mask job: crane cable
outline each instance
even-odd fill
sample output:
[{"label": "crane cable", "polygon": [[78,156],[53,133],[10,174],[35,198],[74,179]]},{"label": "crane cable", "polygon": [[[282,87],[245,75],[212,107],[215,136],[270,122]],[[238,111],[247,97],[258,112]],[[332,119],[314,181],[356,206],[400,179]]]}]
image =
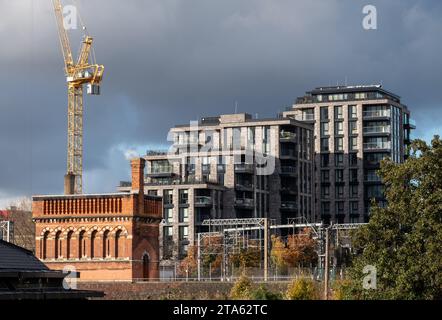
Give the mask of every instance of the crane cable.
[{"label": "crane cable", "polygon": [[[87,28],[84,23],[84,22],[80,13],[79,6],[76,0],[72,0],[72,1],[74,5],[77,9],[77,13],[80,23],[81,27],[84,32],[84,36],[90,36],[90,35]],[[91,56],[92,60],[92,64],[96,64],[96,60],[94,47],[92,47],[91,50],[92,55]]]}]

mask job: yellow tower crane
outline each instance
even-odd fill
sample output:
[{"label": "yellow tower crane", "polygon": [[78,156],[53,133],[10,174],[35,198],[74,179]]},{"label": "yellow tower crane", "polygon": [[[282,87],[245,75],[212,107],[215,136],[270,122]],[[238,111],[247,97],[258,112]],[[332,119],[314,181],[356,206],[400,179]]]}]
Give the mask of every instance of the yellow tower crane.
[{"label": "yellow tower crane", "polygon": [[91,55],[93,38],[85,33],[79,55],[76,63],[74,62],[70,45],[69,38],[63,19],[63,8],[60,0],[52,0],[54,7],[60,42],[64,59],[66,76],[68,89],[68,130],[67,153],[67,171],[64,181],[64,190],[65,194],[82,194],[82,170],[83,148],[83,85],[86,84],[88,94],[96,95],[100,95],[100,85],[104,70],[104,66],[95,63],[94,55]]}]

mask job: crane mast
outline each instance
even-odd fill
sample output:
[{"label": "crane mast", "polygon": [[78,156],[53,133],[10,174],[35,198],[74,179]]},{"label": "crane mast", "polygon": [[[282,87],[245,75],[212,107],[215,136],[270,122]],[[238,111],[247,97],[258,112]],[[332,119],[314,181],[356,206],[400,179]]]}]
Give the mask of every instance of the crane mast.
[{"label": "crane mast", "polygon": [[93,38],[87,35],[84,36],[79,56],[75,64],[73,57],[68,34],[63,21],[63,8],[60,0],[52,0],[57,24],[60,43],[64,60],[68,91],[68,121],[67,154],[67,170],[64,182],[64,190],[65,194],[82,194],[83,149],[83,85],[86,84],[88,94],[96,95],[100,94],[100,85],[105,67],[94,62],[89,63],[90,53],[92,49]]}]

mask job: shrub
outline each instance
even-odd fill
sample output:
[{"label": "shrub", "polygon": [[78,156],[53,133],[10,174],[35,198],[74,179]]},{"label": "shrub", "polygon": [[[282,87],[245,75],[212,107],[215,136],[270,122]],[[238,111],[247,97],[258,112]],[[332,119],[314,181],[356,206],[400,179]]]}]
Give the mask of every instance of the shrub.
[{"label": "shrub", "polygon": [[257,289],[253,290],[252,294],[251,295],[251,299],[256,300],[277,300],[281,299],[281,296],[279,294],[271,292],[271,291],[267,289],[267,287],[261,284]]},{"label": "shrub", "polygon": [[332,288],[332,299],[335,300],[351,300],[353,299],[352,290],[352,281],[350,280],[336,280],[333,285]]},{"label": "shrub", "polygon": [[247,300],[251,298],[252,288],[252,283],[250,279],[246,276],[242,275],[235,283],[230,292],[230,298],[234,300]]},{"label": "shrub", "polygon": [[316,283],[312,280],[304,278],[294,279],[289,285],[286,294],[286,298],[289,300],[317,300],[320,298],[319,289]]}]

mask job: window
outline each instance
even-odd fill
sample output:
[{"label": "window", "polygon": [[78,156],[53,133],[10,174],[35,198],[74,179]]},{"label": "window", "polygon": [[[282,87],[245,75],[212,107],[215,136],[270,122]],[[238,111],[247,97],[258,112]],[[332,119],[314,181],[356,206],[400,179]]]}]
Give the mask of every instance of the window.
[{"label": "window", "polygon": [[189,197],[188,190],[186,189],[182,190],[179,190],[179,203],[182,204],[188,204],[188,195]]},{"label": "window", "polygon": [[344,180],[343,173],[343,169],[336,169],[335,172],[335,182],[343,182]]},{"label": "window", "polygon": [[164,190],[163,195],[163,201],[165,205],[173,204],[173,190]]},{"label": "window", "polygon": [[90,256],[92,259],[96,257],[96,240],[98,231],[96,230],[95,230],[91,233],[90,240]]},{"label": "window", "polygon": [[164,218],[167,224],[168,223],[172,223],[173,221],[173,209],[171,208],[164,208]]},{"label": "window", "polygon": [[367,198],[371,199],[372,198],[383,198],[383,185],[368,185],[370,186],[366,186],[366,188]]},{"label": "window", "polygon": [[323,120],[327,120],[329,119],[328,108],[329,107],[321,107],[320,110],[320,118],[321,122]]},{"label": "window", "polygon": [[358,185],[350,185],[349,188],[349,197],[352,198],[358,198]]},{"label": "window", "polygon": [[120,228],[115,234],[115,247],[114,256],[115,258],[119,258],[123,251],[120,248],[121,244],[122,245],[120,240],[121,238],[122,231]]},{"label": "window", "polygon": [[336,196],[336,198],[341,199],[344,197],[344,186],[340,185],[341,186],[336,186],[335,190]]},{"label": "window", "polygon": [[189,218],[188,220],[188,208],[186,207],[184,207],[179,209],[179,221],[180,223],[184,223],[188,222]]},{"label": "window", "polygon": [[102,245],[103,253],[103,258],[106,258],[111,256],[110,247],[110,243],[109,232],[111,231],[107,230],[103,233],[103,241]]},{"label": "window", "polygon": [[349,176],[350,182],[358,182],[358,169],[349,169]]},{"label": "window", "polygon": [[210,158],[208,157],[202,157],[202,173],[205,174],[210,174],[211,165],[210,164]]},{"label": "window", "polygon": [[357,128],[357,121],[349,121],[349,134],[356,134],[358,133]]},{"label": "window", "polygon": [[356,151],[357,149],[357,137],[349,137],[349,150],[352,151]]},{"label": "window", "polygon": [[302,111],[302,120],[306,121],[307,119],[307,121],[312,120],[314,120],[314,109],[305,109],[303,110]]},{"label": "window", "polygon": [[349,156],[349,166],[357,166],[358,164],[358,162],[357,153],[350,153]]},{"label": "window", "polygon": [[328,167],[329,165],[329,154],[321,154],[321,167]]},{"label": "window", "polygon": [[330,175],[329,170],[322,170],[321,173],[321,182],[326,183],[328,183],[330,180]]},{"label": "window", "polygon": [[165,226],[163,230],[163,258],[166,259],[170,258],[172,256],[173,234],[173,230],[172,226]]},{"label": "window", "polygon": [[321,197],[324,198],[328,198],[330,194],[330,190],[329,186],[322,186],[321,189]]},{"label": "window", "polygon": [[158,195],[158,191],[156,190],[148,190],[147,194],[149,195],[156,196]]},{"label": "window", "polygon": [[321,202],[321,215],[329,215],[330,213],[330,203],[328,202]]},{"label": "window", "polygon": [[54,249],[54,258],[57,259],[60,257],[62,257],[62,244],[61,235],[61,231],[58,231],[55,236],[54,243],[55,244]]},{"label": "window", "polygon": [[340,153],[338,153],[334,155],[335,157],[335,166],[343,166],[344,164],[344,154]]},{"label": "window", "polygon": [[335,128],[334,126],[335,131],[335,135],[343,135],[344,133],[343,126],[343,122],[341,121],[337,121],[339,122],[335,122]]},{"label": "window", "polygon": [[337,137],[339,138],[335,138],[335,151],[343,151],[343,138],[341,137]]},{"label": "window", "polygon": [[365,99],[367,98],[367,94],[365,93],[356,93],[355,95],[355,99]]},{"label": "window", "polygon": [[338,215],[343,215],[344,213],[344,202],[342,201],[339,201],[335,202],[335,214]]},{"label": "window", "polygon": [[179,229],[179,238],[182,242],[184,240],[188,240],[188,226],[180,226]]},{"label": "window", "polygon": [[334,116],[335,120],[338,119],[343,119],[343,110],[342,106],[335,106],[334,109]]},{"label": "window", "polygon": [[357,201],[354,201],[350,202],[350,214],[358,214],[358,203]]},{"label": "window", "polygon": [[327,122],[322,122],[321,125],[321,136],[324,136],[329,135],[329,123]]},{"label": "window", "polygon": [[321,138],[321,151],[329,151],[329,139],[327,138]]},{"label": "window", "polygon": [[349,119],[352,119],[357,118],[357,106],[355,105],[349,105],[348,108],[348,115]]}]

